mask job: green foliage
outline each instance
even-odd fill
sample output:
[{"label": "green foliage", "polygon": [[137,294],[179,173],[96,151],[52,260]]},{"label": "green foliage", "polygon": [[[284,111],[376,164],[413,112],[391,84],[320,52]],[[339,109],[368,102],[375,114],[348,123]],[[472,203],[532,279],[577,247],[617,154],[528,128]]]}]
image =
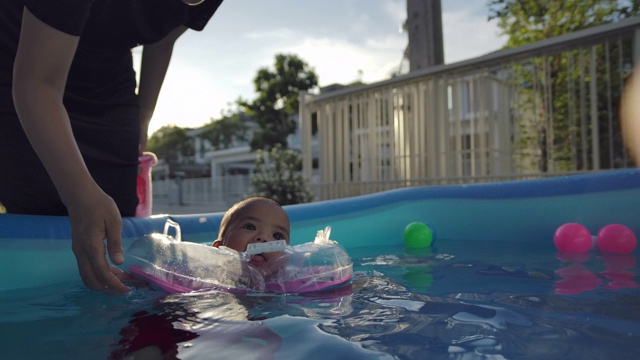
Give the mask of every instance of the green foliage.
[{"label": "green foliage", "polygon": [[287,149],[283,149],[278,143],[270,151],[260,150],[257,151],[256,165],[256,172],[252,180],[252,184],[255,189],[254,196],[261,196],[273,199],[282,205],[288,205],[309,202],[313,200],[313,196],[309,188],[308,183],[301,173],[302,161],[300,154],[295,151]]},{"label": "green foliage", "polygon": [[[595,161],[592,157],[593,130],[584,109],[591,109],[593,97],[585,95],[593,82],[596,86],[599,135],[598,143],[601,149],[613,149],[613,154],[603,151],[599,160],[601,168],[610,168],[626,166],[618,121],[612,123],[611,118],[617,119],[621,83],[632,63],[629,40],[596,46],[592,52],[587,49],[565,49],[516,64],[512,67],[510,83],[518,92],[512,111],[516,117],[516,132],[514,140],[514,161],[525,170],[550,171],[568,171],[590,169]],[[503,34],[508,36],[507,48],[514,47],[603,24],[613,22],[640,13],[640,1],[588,0],[490,0],[489,5],[490,12],[489,19],[496,19]],[[595,77],[591,76],[589,67],[593,62],[596,66]]]},{"label": "green foliage", "polygon": [[194,155],[193,141],[188,135],[185,129],[172,125],[168,125],[162,127],[151,135],[147,144],[147,150],[155,153],[160,159],[164,159],[167,164],[174,166],[178,164],[182,157],[190,157]]},{"label": "green foliage", "polygon": [[591,27],[597,25],[614,22],[637,14],[640,7],[640,1],[636,0],[629,1],[623,0],[489,0],[489,20],[496,19],[503,34],[509,37],[506,47],[514,47]]},{"label": "green foliage", "polygon": [[259,95],[253,102],[241,101],[237,102],[256,123],[260,129],[254,133],[251,143],[252,150],[265,149],[270,149],[279,143],[283,148],[287,148],[287,137],[295,132],[298,124],[290,117],[298,112],[299,100],[299,92],[308,90],[317,86],[318,78],[313,69],[304,61],[295,55],[279,54],[275,57],[274,69],[263,68],[259,69],[254,81],[255,90]]},{"label": "green foliage", "polygon": [[248,127],[246,123],[246,118],[240,113],[230,113],[232,112],[226,114],[221,118],[217,120],[212,119],[204,128],[203,132],[200,134],[201,138],[208,140],[216,150],[227,149],[233,144],[234,140],[239,141],[246,141],[247,131]]}]

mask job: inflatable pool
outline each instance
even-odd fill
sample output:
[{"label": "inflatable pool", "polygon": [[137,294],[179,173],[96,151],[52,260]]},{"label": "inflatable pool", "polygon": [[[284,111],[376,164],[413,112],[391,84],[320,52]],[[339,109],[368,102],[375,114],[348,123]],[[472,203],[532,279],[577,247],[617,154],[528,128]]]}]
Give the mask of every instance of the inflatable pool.
[{"label": "inflatable pool", "polygon": [[[546,179],[480,184],[406,188],[364,196],[289,206],[285,207],[292,223],[291,246],[312,241],[317,230],[328,226],[332,227],[332,238],[347,249],[359,247],[396,245],[403,244],[402,230],[411,222],[419,221],[431,224],[437,236],[437,242],[451,240],[534,242],[553,247],[553,233],[563,223],[574,222],[582,224],[593,234],[605,225],[613,223],[623,224],[640,235],[640,172],[636,168]],[[44,285],[78,279],[76,264],[70,249],[70,230],[68,219],[64,217],[35,216],[0,214],[0,262],[7,271],[0,272],[0,291]],[[183,241],[209,243],[216,237],[223,212],[185,215],[162,215],[140,218],[126,218],[123,222],[124,247],[141,236],[154,232],[162,232],[168,218],[180,224]]]}]

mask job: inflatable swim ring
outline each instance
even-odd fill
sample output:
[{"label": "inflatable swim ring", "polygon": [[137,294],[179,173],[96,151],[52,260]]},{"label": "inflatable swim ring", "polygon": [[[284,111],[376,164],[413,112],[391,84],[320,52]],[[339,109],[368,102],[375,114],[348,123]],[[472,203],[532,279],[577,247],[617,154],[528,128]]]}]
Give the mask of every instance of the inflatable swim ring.
[{"label": "inflatable swim ring", "polygon": [[[202,290],[222,290],[235,293],[258,292],[299,293],[313,292],[338,287],[350,281],[353,273],[351,260],[343,248],[334,241],[329,239],[330,227],[318,231],[315,241],[294,246],[288,246],[284,240],[250,245],[244,253],[222,246],[217,248],[204,244],[181,241],[179,226],[174,222],[168,220],[163,234],[157,233],[146,235],[133,242],[126,253],[127,259],[125,266],[135,276],[150,282],[152,286],[168,293],[183,293]],[[252,256],[262,253],[278,251],[281,255],[259,268],[249,262]],[[168,234],[169,227],[173,227],[177,230],[175,237]]]}]

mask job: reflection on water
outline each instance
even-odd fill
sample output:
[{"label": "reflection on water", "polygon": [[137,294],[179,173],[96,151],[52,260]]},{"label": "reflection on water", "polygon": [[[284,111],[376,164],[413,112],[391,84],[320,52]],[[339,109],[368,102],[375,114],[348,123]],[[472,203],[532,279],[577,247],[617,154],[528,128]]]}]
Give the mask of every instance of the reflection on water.
[{"label": "reflection on water", "polygon": [[[22,293],[0,294],[0,326],[5,358],[129,358],[234,359],[515,359],[523,358],[582,359],[634,359],[640,351],[640,295],[637,290],[638,272],[634,255],[613,257],[594,253],[578,259],[559,256],[552,248],[542,251],[493,245],[471,248],[465,244],[454,247],[441,242],[439,250],[407,251],[401,248],[365,249],[352,252],[356,273],[350,285],[324,293],[300,295],[250,294],[240,295],[221,292],[204,292],[167,296],[147,288],[136,288],[127,296],[114,298],[84,290],[80,283]],[[582,287],[580,276],[586,276],[594,282],[587,288]]]}]

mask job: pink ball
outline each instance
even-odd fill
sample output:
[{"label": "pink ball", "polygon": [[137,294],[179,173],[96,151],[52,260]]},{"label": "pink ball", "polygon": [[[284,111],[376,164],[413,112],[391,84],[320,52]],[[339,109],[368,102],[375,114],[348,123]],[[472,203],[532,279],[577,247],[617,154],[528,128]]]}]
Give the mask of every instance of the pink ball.
[{"label": "pink ball", "polygon": [[629,254],[634,251],[637,244],[637,240],[635,235],[632,230],[625,226],[620,224],[610,224],[605,226],[598,232],[596,240],[596,245],[599,250],[606,253],[617,254]]},{"label": "pink ball", "polygon": [[556,231],[554,235],[554,243],[558,251],[562,252],[583,253],[588,252],[592,245],[592,237],[588,229],[582,225],[577,223],[567,223],[560,226]]}]

